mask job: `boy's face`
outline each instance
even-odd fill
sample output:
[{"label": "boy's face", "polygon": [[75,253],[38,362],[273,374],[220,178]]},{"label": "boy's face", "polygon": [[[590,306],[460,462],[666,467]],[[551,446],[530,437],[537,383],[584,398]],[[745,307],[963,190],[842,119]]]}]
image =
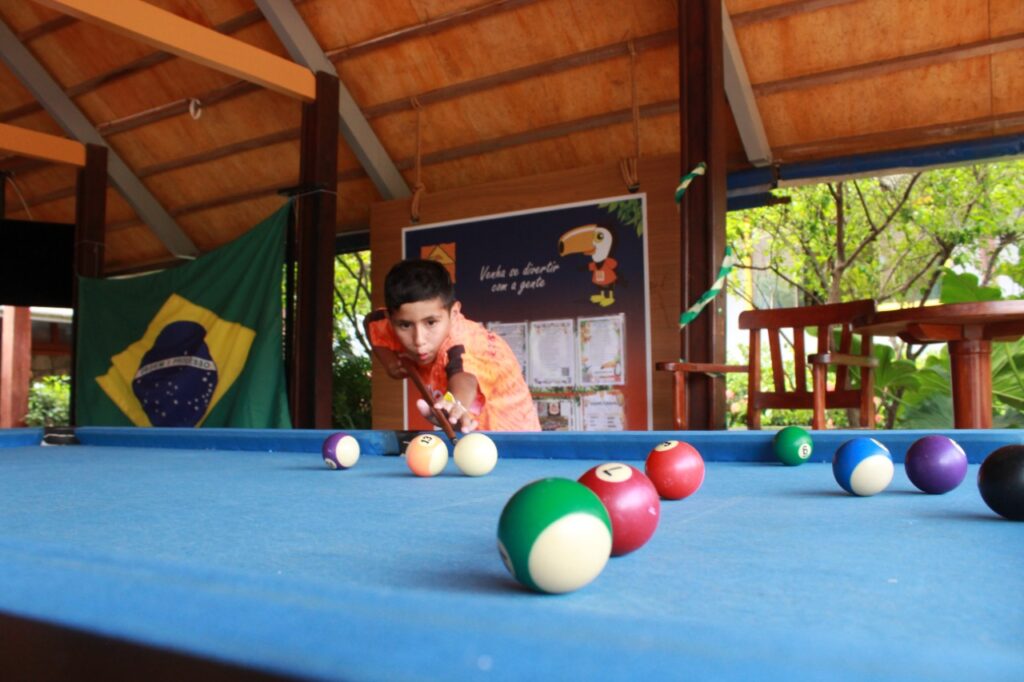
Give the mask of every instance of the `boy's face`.
[{"label": "boy's face", "polygon": [[455,302],[450,310],[443,305],[441,297],[428,300],[406,303],[390,314],[390,321],[401,343],[409,355],[420,365],[424,366],[433,363],[441,346],[450,333],[452,313],[458,311],[459,303]]}]

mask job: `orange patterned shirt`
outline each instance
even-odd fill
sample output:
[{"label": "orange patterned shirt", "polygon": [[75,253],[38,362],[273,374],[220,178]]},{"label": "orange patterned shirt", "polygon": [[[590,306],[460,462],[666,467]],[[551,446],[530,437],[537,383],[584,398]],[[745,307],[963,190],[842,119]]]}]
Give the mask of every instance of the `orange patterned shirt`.
[{"label": "orange patterned shirt", "polygon": [[[442,344],[432,365],[416,367],[422,379],[437,401],[448,391],[448,377],[463,371],[475,376],[478,383],[477,395],[469,409],[478,416],[478,429],[486,431],[540,431],[539,419],[519,363],[508,344],[497,334],[478,323],[468,319],[459,312],[453,312],[449,336]],[[386,310],[381,309],[369,315],[368,326],[371,344],[400,353],[405,351],[388,319]]]}]

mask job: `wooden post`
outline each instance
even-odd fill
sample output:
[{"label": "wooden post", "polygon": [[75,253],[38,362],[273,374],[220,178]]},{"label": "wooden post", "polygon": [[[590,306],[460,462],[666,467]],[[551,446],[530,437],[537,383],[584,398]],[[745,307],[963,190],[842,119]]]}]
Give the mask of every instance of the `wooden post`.
[{"label": "wooden post", "polygon": [[[679,0],[681,175],[688,173],[703,160],[707,165],[706,174],[693,182],[684,194],[680,209],[681,306],[684,310],[711,286],[724,254],[726,199],[726,131],[729,124],[729,114],[724,89],[722,17],[722,0]],[[680,357],[690,362],[725,363],[725,297],[723,293],[683,330],[680,346]],[[694,373],[688,380],[688,422],[691,429],[723,428],[725,421],[724,380]]]},{"label": "wooden post", "polygon": [[298,265],[298,278],[292,370],[294,397],[291,407],[293,427],[330,429],[332,408],[333,268],[336,225],[336,208],[339,83],[337,77],[320,71],[316,75],[316,101],[303,105],[302,117],[300,187],[306,193],[298,198],[298,218],[296,228],[296,250]]},{"label": "wooden post", "polygon": [[30,308],[22,306],[3,306],[3,313],[0,337],[0,428],[8,428],[24,426],[28,408],[28,396],[31,377],[31,323]]},{"label": "wooden post", "polygon": [[79,320],[77,276],[90,277],[102,277],[105,252],[105,219],[107,179],[107,147],[88,143],[86,147],[86,164],[78,171],[76,195],[76,221],[74,241],[74,266],[75,274],[72,285],[72,302],[73,307],[70,400],[70,422],[72,426],[77,424],[76,387],[78,324]]}]

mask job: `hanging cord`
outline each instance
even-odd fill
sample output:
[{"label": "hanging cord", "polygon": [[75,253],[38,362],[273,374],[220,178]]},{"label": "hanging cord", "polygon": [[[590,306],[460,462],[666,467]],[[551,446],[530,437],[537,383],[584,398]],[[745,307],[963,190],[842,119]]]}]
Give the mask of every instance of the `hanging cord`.
[{"label": "hanging cord", "polygon": [[418,223],[420,218],[419,212],[421,199],[426,189],[425,185],[422,181],[421,172],[422,116],[422,106],[414,95],[411,99],[412,105],[416,111],[416,141],[415,164],[415,178],[414,189],[410,209],[410,217],[413,224]]},{"label": "hanging cord", "polygon": [[[9,172],[2,175],[4,176],[11,185],[15,193],[16,193],[29,220],[34,220],[34,219],[27,203],[14,177],[14,172]],[[2,186],[0,186],[0,191],[4,191]]]},{"label": "hanging cord", "polygon": [[634,42],[631,38],[628,43],[630,55],[630,71],[634,149],[634,156],[630,158],[625,158],[620,161],[620,169],[625,183],[630,193],[638,191],[640,184],[638,174],[638,162],[640,154],[639,111],[636,74],[636,52]]}]

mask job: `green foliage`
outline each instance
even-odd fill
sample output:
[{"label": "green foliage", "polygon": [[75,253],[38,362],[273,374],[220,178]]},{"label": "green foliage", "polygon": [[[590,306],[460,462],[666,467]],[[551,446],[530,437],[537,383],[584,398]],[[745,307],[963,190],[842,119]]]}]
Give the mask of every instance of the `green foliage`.
[{"label": "green foliage", "polygon": [[978,276],[972,273],[965,273],[959,274],[948,268],[944,268],[942,277],[940,281],[940,303],[955,303],[989,301],[1000,300],[1002,296],[1001,290],[995,286],[984,287],[979,285]]},{"label": "green foliage", "polygon": [[370,383],[371,369],[370,357],[357,355],[343,356],[336,353],[333,365],[333,381],[332,424],[334,428],[345,429],[371,429],[371,387]]},{"label": "green foliage", "polygon": [[370,378],[371,370],[370,349],[362,329],[362,318],[371,311],[370,294],[370,272],[369,251],[342,254],[336,257],[334,304],[333,382],[332,423],[335,428],[346,429],[367,429],[371,427],[371,389]]},{"label": "green foliage", "polygon": [[[1024,159],[877,178],[853,180],[788,190],[792,203],[728,214],[727,238],[740,255],[739,271],[729,280],[730,292],[754,307],[780,307],[871,298],[880,304],[917,305],[933,300],[940,289],[942,303],[997,300],[1003,296],[995,277],[1024,283],[1024,260],[1017,255],[1024,237]],[[876,400],[889,428],[948,428],[953,424],[948,353],[944,345],[921,347],[876,337],[874,353],[881,363],[875,373]],[[1024,425],[1024,344],[994,344],[993,368],[994,423],[1006,426]],[[730,392],[738,401],[746,398],[743,377],[728,378]],[[802,419],[802,414],[784,418]]]},{"label": "green foliage", "polygon": [[616,217],[618,221],[625,225],[631,226],[635,228],[637,236],[642,236],[644,227],[643,220],[642,202],[638,199],[628,199],[630,200],[602,203],[598,205]]},{"label": "green foliage", "polygon": [[67,426],[70,422],[70,378],[64,374],[57,376],[47,376],[32,383],[29,393],[28,410],[25,421],[28,426],[40,427]]}]

